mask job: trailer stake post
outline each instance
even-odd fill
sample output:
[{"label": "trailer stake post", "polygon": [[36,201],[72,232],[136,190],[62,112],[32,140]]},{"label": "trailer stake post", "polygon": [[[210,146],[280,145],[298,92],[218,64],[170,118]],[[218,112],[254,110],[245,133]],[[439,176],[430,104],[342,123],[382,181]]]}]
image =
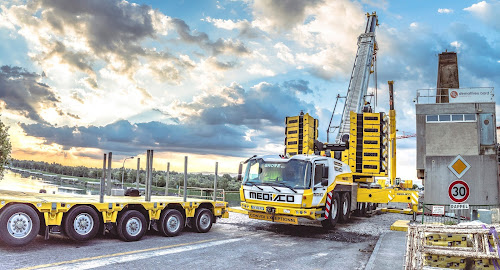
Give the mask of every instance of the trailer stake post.
[{"label": "trailer stake post", "polygon": [[184,192],[183,201],[186,202],[187,200],[187,168],[188,160],[188,156],[185,156],[184,169]]},{"label": "trailer stake post", "polygon": [[[100,183],[100,188],[99,199],[100,203],[103,203],[104,199],[105,188],[106,170],[106,154],[104,154],[103,163],[103,169],[101,178]],[[48,226],[47,227],[48,229]]]},{"label": "trailer stake post", "polygon": [[111,196],[112,183],[111,176],[112,158],[112,152],[109,152],[108,155],[108,159],[107,176],[107,181],[106,194],[109,196]]},{"label": "trailer stake post", "polygon": [[217,190],[217,186],[218,172],[218,162],[216,162],[215,165],[215,170],[214,183],[213,200],[215,202],[217,198],[216,194]]},{"label": "trailer stake post", "polygon": [[140,176],[140,158],[137,158],[137,168],[136,183],[136,189],[139,190],[140,184],[139,178]]},{"label": "trailer stake post", "polygon": [[151,201],[152,194],[153,180],[153,151],[151,148],[150,152],[150,156],[149,163],[150,163],[149,168],[150,171],[149,176],[149,187],[148,191],[149,191],[148,197],[148,201]]},{"label": "trailer stake post", "polygon": [[165,196],[168,196],[168,186],[170,170],[170,162],[168,162],[167,165],[167,171],[165,183]]}]

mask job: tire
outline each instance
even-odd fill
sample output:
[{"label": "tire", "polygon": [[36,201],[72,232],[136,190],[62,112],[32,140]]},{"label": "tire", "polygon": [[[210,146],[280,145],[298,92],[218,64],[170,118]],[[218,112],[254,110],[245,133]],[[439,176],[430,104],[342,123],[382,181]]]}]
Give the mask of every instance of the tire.
[{"label": "tire", "polygon": [[6,244],[12,246],[20,246],[25,245],[35,239],[40,229],[40,220],[36,211],[28,205],[22,204],[15,204],[6,207],[0,215],[0,240]]},{"label": "tire", "polygon": [[176,236],[180,234],[184,228],[185,224],[185,220],[183,216],[178,210],[174,209],[169,209],[165,211],[161,214],[160,221],[160,231],[164,236],[168,236],[171,237]]},{"label": "tire", "polygon": [[117,233],[120,239],[127,242],[140,240],[144,235],[146,233],[147,223],[146,219],[142,213],[136,210],[128,210],[122,215],[120,217],[117,222]]},{"label": "tire", "polygon": [[194,224],[195,230],[200,233],[204,233],[209,232],[211,228],[214,220],[214,216],[210,210],[205,208],[201,208],[200,210],[199,208],[195,215]]},{"label": "tire", "polygon": [[328,218],[322,221],[322,226],[326,229],[331,229],[335,227],[339,220],[340,197],[338,193],[334,192],[332,197],[330,214]]},{"label": "tire", "polygon": [[63,227],[66,235],[73,240],[78,241],[87,241],[95,237],[99,230],[100,225],[100,221],[97,212],[92,208],[88,206],[84,205],[80,205],[75,207],[68,212],[64,221]]},{"label": "tire", "polygon": [[350,219],[351,211],[351,200],[350,193],[348,192],[344,192],[341,196],[339,214],[339,221],[342,223],[346,223]]}]

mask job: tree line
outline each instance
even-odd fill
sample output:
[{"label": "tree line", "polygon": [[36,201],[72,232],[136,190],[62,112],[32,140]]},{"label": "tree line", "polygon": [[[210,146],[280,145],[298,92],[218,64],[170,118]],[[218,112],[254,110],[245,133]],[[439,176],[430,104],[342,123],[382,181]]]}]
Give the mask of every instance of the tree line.
[{"label": "tree line", "polygon": [[[40,161],[10,159],[10,165],[14,167],[26,169],[42,171],[44,172],[76,177],[86,177],[97,181],[101,178],[103,169],[101,168],[91,168],[83,166],[66,166],[56,163],[51,163]],[[207,175],[199,173],[188,173],[187,181],[189,187],[213,188],[214,174]],[[239,190],[241,183],[234,177],[232,177],[228,174],[223,174],[222,177],[218,177],[217,187],[221,189],[232,191]],[[169,188],[176,188],[183,185],[184,179],[183,173],[170,171]],[[166,171],[157,171],[153,168],[153,185],[160,187],[165,187],[167,175]],[[124,183],[135,183],[137,176],[137,170],[125,168],[123,176]],[[116,180],[121,181],[122,177],[122,168],[112,168],[111,173],[111,178]],[[146,173],[145,169],[139,169],[139,183],[145,184]]]}]

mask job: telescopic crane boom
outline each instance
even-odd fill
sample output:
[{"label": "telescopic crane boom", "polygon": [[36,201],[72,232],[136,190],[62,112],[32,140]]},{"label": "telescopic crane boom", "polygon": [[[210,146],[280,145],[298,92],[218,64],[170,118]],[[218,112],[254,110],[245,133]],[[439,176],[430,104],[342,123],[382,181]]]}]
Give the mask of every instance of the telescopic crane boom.
[{"label": "telescopic crane boom", "polygon": [[[378,18],[375,12],[371,14],[367,13],[367,23],[365,28],[365,32],[358,37],[358,48],[348,90],[338,134],[336,141],[341,143],[343,135],[349,134],[350,120],[349,121],[350,112],[361,113],[365,104],[365,99],[367,92],[369,80],[369,76],[372,72],[371,69],[374,63],[377,49],[377,45],[375,37],[375,28],[378,24]],[[330,126],[327,130],[330,131]]]}]

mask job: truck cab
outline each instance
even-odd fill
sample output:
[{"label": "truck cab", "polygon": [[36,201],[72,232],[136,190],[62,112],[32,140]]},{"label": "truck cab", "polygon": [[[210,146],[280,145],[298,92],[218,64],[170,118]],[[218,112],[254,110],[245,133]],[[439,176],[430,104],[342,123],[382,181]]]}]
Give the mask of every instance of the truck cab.
[{"label": "truck cab", "polygon": [[[290,158],[276,155],[276,156],[254,156],[246,162],[246,168],[243,174],[243,179],[240,191],[241,203],[242,208],[248,210],[250,218],[297,224],[300,218],[315,220],[326,220],[330,215],[337,219],[337,210],[340,204],[340,200],[333,200],[333,190],[343,186],[342,190],[351,191],[353,185],[350,167],[346,164],[338,160],[332,158],[314,155],[296,155]],[[345,211],[350,212],[351,201],[345,203]],[[325,217],[325,210],[332,214]]]}]

